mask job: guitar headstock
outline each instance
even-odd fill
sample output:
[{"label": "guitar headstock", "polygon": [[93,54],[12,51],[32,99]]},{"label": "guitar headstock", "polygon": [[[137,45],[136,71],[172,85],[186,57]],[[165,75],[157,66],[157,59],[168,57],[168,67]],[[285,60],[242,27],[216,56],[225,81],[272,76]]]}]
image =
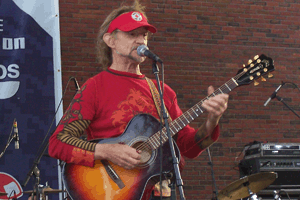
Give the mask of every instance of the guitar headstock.
[{"label": "guitar headstock", "polygon": [[259,84],[255,80],[261,77],[262,81],[266,81],[267,80],[263,77],[268,74],[268,78],[271,78],[273,75],[269,73],[274,70],[274,64],[272,59],[263,54],[259,56],[258,55],[254,57],[254,60],[249,60],[248,65],[244,66],[244,68],[238,71],[237,75],[234,78],[238,85],[244,85],[249,84],[254,81],[254,85],[258,85]]}]

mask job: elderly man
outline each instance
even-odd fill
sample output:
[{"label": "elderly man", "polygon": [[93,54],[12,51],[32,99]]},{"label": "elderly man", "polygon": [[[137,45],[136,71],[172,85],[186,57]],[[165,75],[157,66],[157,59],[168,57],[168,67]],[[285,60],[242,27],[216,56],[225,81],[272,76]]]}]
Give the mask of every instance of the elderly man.
[{"label": "elderly man", "polygon": [[[96,168],[95,180],[98,173],[105,177],[95,183],[91,180],[79,184],[86,189],[81,188],[79,192],[75,192],[76,178],[72,175],[66,186],[73,199],[149,199],[154,187],[153,181],[138,181],[141,173],[149,173],[149,177],[140,178],[142,180],[150,178],[155,170],[153,158],[159,160],[155,152],[160,153],[151,147],[154,152],[149,152],[149,148],[141,148],[142,142],[133,142],[134,138],[128,139],[135,130],[131,131],[124,136],[130,122],[137,123],[134,128],[142,123],[147,124],[146,122],[135,122],[131,120],[137,116],[160,120],[159,113],[156,107],[154,98],[151,92],[151,83],[157,87],[156,81],[148,79],[141,73],[140,65],[146,58],[138,55],[137,48],[141,45],[147,45],[149,36],[157,31],[155,27],[148,23],[144,9],[137,0],[132,6],[123,6],[111,12],[101,26],[98,37],[98,52],[100,63],[105,70],[85,82],[72,101],[57,129],[50,139],[49,154],[53,157],[69,163],[75,164],[71,171],[77,173],[75,168],[81,165]],[[197,130],[187,125],[180,130],[175,138],[181,154],[189,158],[195,158],[207,147],[217,140],[219,136],[219,119],[227,108],[228,94],[219,94],[205,101],[202,106],[208,113],[207,119]],[[164,102],[171,119],[176,119],[183,114],[178,105],[175,92],[166,84],[164,90]],[[108,142],[92,142],[93,139],[114,138]],[[87,141],[79,140],[83,134],[87,134]],[[214,91],[211,85],[208,89],[209,94]],[[170,196],[169,190],[166,190],[164,196]],[[107,177],[107,173],[115,174]],[[121,136],[126,139],[118,140]],[[147,186],[140,186],[146,183]],[[145,117],[141,113],[147,114]],[[95,176],[90,174],[86,176]]]}]

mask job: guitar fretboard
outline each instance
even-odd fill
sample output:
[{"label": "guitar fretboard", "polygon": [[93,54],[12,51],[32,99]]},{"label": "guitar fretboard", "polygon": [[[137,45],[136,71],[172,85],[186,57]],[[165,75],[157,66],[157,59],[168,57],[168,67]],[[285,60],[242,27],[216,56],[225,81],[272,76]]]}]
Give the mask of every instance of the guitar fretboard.
[{"label": "guitar fretboard", "polygon": [[[171,135],[173,136],[190,123],[195,119],[205,112],[205,110],[202,106],[203,102],[208,99],[219,94],[229,93],[231,91],[236,87],[238,86],[238,85],[234,78],[232,78],[216,90],[210,95],[200,101],[191,108],[182,114],[181,116],[174,120],[169,124]],[[156,149],[161,145],[159,144],[164,144],[168,139],[166,128],[164,127],[159,131],[151,136],[146,142],[149,145],[155,150]],[[161,141],[160,138],[160,134],[161,136]]]}]

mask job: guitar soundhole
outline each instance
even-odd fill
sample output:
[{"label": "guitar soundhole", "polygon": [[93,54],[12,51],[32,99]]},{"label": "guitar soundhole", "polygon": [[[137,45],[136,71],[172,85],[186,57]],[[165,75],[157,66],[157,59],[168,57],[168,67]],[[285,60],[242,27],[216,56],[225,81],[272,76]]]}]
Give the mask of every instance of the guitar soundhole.
[{"label": "guitar soundhole", "polygon": [[140,155],[141,155],[141,165],[140,163],[139,167],[143,167],[142,168],[147,166],[151,163],[155,156],[155,154],[152,150],[151,146],[145,142],[139,141],[141,142],[137,142],[132,145],[132,147],[142,151]]}]

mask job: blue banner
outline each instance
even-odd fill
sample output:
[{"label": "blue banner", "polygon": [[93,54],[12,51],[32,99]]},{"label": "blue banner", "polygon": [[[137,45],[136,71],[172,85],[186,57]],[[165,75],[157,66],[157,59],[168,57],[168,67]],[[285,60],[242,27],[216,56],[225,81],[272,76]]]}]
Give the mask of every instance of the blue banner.
[{"label": "blue banner", "polygon": [[[0,159],[0,173],[7,174],[11,177],[12,182],[0,182],[0,200],[9,198],[10,193],[15,193],[16,197],[20,199],[28,199],[28,194],[22,191],[32,190],[37,177],[33,174],[24,188],[23,184],[37,156],[41,151],[41,147],[44,139],[48,140],[49,137],[56,125],[55,120],[59,118],[55,113],[57,105],[57,101],[61,86],[61,70],[57,70],[60,66],[60,58],[56,56],[60,54],[57,43],[59,41],[58,16],[58,0],[37,1],[33,0],[0,0],[0,108],[1,112],[0,119],[0,152],[2,152]],[[45,185],[47,181],[49,186],[54,189],[58,189],[60,185],[56,160],[45,155],[43,155],[38,166],[40,173],[40,184]],[[15,149],[16,136],[8,146],[9,137],[13,137],[16,129],[12,128],[14,120],[17,120],[19,140],[19,149]],[[56,193],[57,197],[48,197],[51,199],[59,199]],[[19,182],[23,188],[17,188]],[[18,189],[18,194],[14,191],[14,187]],[[54,118],[54,125],[50,127],[53,120]],[[5,153],[4,149],[8,145]]]}]

